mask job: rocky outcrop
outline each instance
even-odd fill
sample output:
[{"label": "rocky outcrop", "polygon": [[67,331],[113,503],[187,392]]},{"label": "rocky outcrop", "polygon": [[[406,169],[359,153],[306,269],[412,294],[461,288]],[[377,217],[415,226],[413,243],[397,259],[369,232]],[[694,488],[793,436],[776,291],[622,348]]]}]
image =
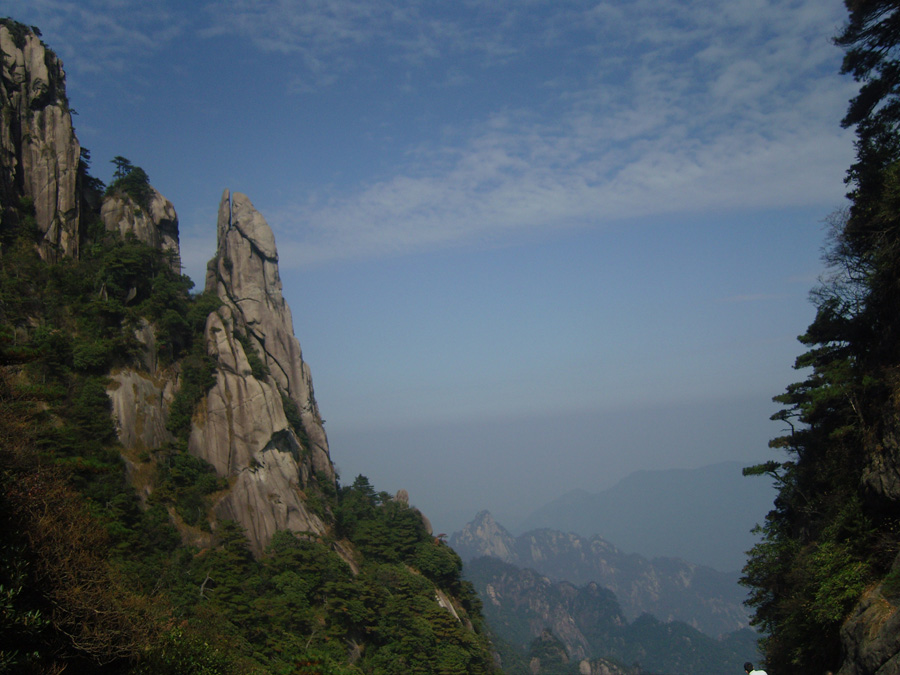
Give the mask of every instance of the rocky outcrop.
[{"label": "rocky outcrop", "polygon": [[488,512],[483,511],[461,531],[453,534],[448,542],[465,561],[480,556],[490,556],[523,568],[531,568],[553,579],[579,584],[595,582],[614,592],[629,620],[648,612],[663,621],[680,620],[713,637],[747,627],[749,620],[743,604],[746,592],[737,584],[737,576],[672,558],[655,558],[651,561],[636,554],[626,554],[598,536],[588,538],[548,529],[534,530],[515,537],[495,522]]},{"label": "rocky outcrop", "polygon": [[274,236],[269,226],[247,197],[239,193],[232,195],[226,190],[221,199],[218,220],[218,251],[207,270],[206,290],[217,293],[224,303],[234,311],[251,342],[280,389],[295,405],[302,421],[302,430],[306,436],[305,445],[311,454],[312,469],[332,483],[335,479],[334,470],[329,455],[327,439],[315,399],[309,367],[303,360],[300,345],[294,334],[291,311],[282,295],[282,286],[278,270]]},{"label": "rocky outcrop", "polygon": [[[900,672],[900,601],[897,584],[883,581],[865,593],[842,626],[840,632],[844,658],[838,675],[868,675],[874,673],[881,675],[894,675]],[[900,577],[900,555],[894,561],[890,576],[894,579]]]},{"label": "rocky outcrop", "polygon": [[174,399],[176,379],[170,375],[166,377],[156,377],[142,369],[126,368],[114,370],[109,377],[110,382],[107,391],[111,401],[118,437],[123,446],[140,452],[157,449],[174,438],[166,428],[169,407]]},{"label": "rocky outcrop", "polygon": [[206,290],[217,294],[224,304],[208,318],[205,333],[209,355],[217,361],[216,380],[195,417],[189,441],[189,451],[209,462],[220,475],[228,477],[234,484],[215,509],[218,516],[235,520],[246,529],[253,551],[259,554],[277,529],[323,534],[325,530],[323,519],[309,508],[305,492],[336,484],[325,434],[314,397],[309,369],[302,359],[299,343],[294,335],[290,311],[282,296],[274,238],[271,229],[245,196],[226,191],[219,206],[217,254],[208,266]]},{"label": "rocky outcrop", "polygon": [[464,560],[482,556],[492,557],[512,564],[517,561],[515,537],[495,521],[489,511],[483,510],[476,515],[474,519],[460,531],[453,534],[450,540],[451,545]]},{"label": "rocky outcrop", "polygon": [[9,20],[4,20],[0,25],[0,49],[2,53],[2,72],[0,76],[0,106],[3,112],[0,127],[0,151],[3,155],[0,165],[0,197],[5,222],[18,222],[16,210],[22,197],[32,202],[37,227],[42,235],[41,251],[45,258],[52,259],[60,255],[77,257],[79,248],[79,203],[77,187],[81,149],[73,131],[71,115],[65,93],[65,76],[60,59],[28,28]]},{"label": "rocky outcrop", "polygon": [[627,668],[604,659],[593,659],[589,660],[582,660],[578,665],[579,671],[579,675],[639,675],[640,670],[636,668]]},{"label": "rocky outcrop", "polygon": [[117,231],[121,236],[133,235],[140,241],[169,255],[172,270],[180,275],[181,271],[178,218],[172,203],[158,192],[155,188],[148,186],[149,195],[145,209],[137,204],[131,196],[121,191],[108,195],[102,200],[101,217],[107,231]]}]

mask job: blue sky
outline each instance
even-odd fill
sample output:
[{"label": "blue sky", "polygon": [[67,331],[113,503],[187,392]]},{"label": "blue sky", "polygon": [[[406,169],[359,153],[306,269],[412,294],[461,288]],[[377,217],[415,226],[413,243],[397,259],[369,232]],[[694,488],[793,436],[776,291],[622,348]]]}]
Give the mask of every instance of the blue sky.
[{"label": "blue sky", "polygon": [[765,443],[779,432],[770,399],[798,376],[790,367],[802,348],[795,340],[814,316],[807,294],[820,274],[825,218],[844,204],[844,175],[853,158],[852,134],[838,125],[856,85],[838,74],[841,54],[829,41],[846,19],[841,0],[553,0],[472,0],[417,2],[406,0],[4,0],[0,12],[38,27],[65,64],[77,136],[92,153],[94,175],[109,181],[117,154],[142,167],[179,213],[185,270],[201,286],[205,264],[214,252],[216,206],[224,188],[246,193],[275,230],[284,287],[344,482],[364,472],[380,490],[405,488],[441,531],[454,530],[484,507],[510,522],[571,489],[600,490],[638,469],[688,468],[723,460],[760,461],[774,456]]}]

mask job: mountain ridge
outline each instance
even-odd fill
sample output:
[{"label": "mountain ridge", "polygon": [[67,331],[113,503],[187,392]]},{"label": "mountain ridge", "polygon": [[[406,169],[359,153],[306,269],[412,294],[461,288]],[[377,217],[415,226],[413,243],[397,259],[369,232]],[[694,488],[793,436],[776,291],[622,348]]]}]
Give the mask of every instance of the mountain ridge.
[{"label": "mountain ridge", "polygon": [[751,529],[764,521],[766,513],[774,506],[775,487],[760,485],[765,478],[743,476],[741,472],[746,463],[727,461],[692,469],[644,470],[633,472],[611,487],[599,492],[576,489],[536,509],[517,525],[516,531],[521,532],[546,527],[587,537],[597,534],[623,550],[638,553],[646,557],[675,557],[726,572],[741,570],[745,562],[745,553],[758,541]]},{"label": "mountain ridge", "polygon": [[89,153],[79,145],[72,126],[61,62],[39,38],[39,30],[0,18],[0,354],[0,527],[5,535],[0,551],[0,671],[25,674],[68,673],[267,675],[271,673],[356,673],[463,672],[486,675],[496,672],[474,589],[460,577],[462,562],[400,493],[377,492],[363,475],[342,487],[333,465],[311,380],[281,287],[276,246],[271,228],[245,195],[225,190],[219,204],[216,248],[202,293],[190,294],[194,282],[181,274],[177,215],[173,205],[154,189],[145,171],[116,156],[116,179],[107,187],[89,174]]},{"label": "mountain ridge", "polygon": [[498,637],[504,663],[512,660],[539,640],[553,639],[559,643],[564,662],[577,662],[582,672],[592,672],[598,658],[618,671],[627,670],[620,664],[628,664],[635,673],[693,673],[708,675],[739,671],[746,660],[756,658],[756,633],[746,628],[713,638],[680,621],[663,622],[649,614],[642,614],[630,622],[624,615],[614,593],[596,583],[579,585],[566,581],[554,581],[532,569],[523,569],[491,557],[482,557],[468,562],[465,572],[483,598],[485,618]]},{"label": "mountain ridge", "polygon": [[494,520],[488,511],[483,511],[464,528],[450,536],[449,541],[465,563],[485,555],[524,569],[532,569],[553,579],[579,585],[596,583],[614,593],[627,619],[632,620],[647,612],[664,621],[679,620],[713,637],[748,627],[749,619],[743,604],[746,594],[739,585],[737,573],[725,573],[678,559],[660,557],[650,560],[633,553],[624,553],[611,543],[595,535],[587,538],[551,529],[532,530],[516,537]]}]

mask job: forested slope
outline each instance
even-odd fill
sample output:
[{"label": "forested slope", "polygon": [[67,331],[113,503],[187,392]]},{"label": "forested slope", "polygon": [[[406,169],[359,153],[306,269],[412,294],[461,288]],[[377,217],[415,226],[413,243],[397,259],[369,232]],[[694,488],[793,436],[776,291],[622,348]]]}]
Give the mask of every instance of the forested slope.
[{"label": "forested slope", "polygon": [[829,271],[812,293],[818,314],[800,340],[809,350],[795,362],[805,378],[776,398],[785,408],[773,418],[785,421],[785,434],[770,444],[788,453],[787,461],[773,461],[746,471],[774,475],[780,492],[762,528],[764,539],[753,550],[743,577],[750,590],[756,625],[768,635],[765,646],[770,673],[820,673],[830,670],[843,674],[900,672],[900,627],[897,610],[900,599],[900,309],[900,60],[900,3],[884,0],[846,1],[850,20],[835,41],[846,50],[843,69],[862,84],[858,94],[851,102],[842,125],[856,129],[856,162],[848,169],[849,209],[834,214],[826,256]]},{"label": "forested slope", "polygon": [[[281,297],[273,233],[245,197],[226,193],[220,210],[219,243],[204,293],[191,293],[192,281],[179,273],[177,215],[140,168],[117,156],[115,181],[107,187],[90,175],[90,156],[74,138],[61,64],[33,29],[4,18],[0,23],[3,58],[0,84],[0,522],[0,673],[226,674],[231,673],[491,673],[495,669],[475,592],[460,576],[461,561],[403,498],[377,491],[363,475],[342,486],[332,467],[310,380]],[[231,256],[238,244],[256,248],[260,275],[248,277]],[[265,402],[264,413],[242,420],[251,402]],[[268,310],[255,314],[240,304],[249,296]]]}]

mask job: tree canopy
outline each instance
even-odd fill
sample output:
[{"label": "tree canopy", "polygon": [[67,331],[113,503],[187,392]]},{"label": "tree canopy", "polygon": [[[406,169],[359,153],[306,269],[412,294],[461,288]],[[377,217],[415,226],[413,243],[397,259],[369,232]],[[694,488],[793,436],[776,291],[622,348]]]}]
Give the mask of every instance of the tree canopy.
[{"label": "tree canopy", "polygon": [[886,577],[898,552],[897,501],[900,495],[874,478],[900,456],[900,421],[895,412],[900,390],[900,100],[900,2],[883,0],[846,0],[850,20],[834,42],[846,50],[842,70],[861,83],[859,94],[851,100],[843,125],[855,127],[857,157],[847,174],[849,208],[833,215],[825,256],[827,271],[811,295],[818,312],[800,341],[807,349],[794,366],[806,376],[774,399],[785,407],[772,418],[786,422],[785,434],[769,444],[788,453],[788,460],[747,468],[746,474],[769,474],[780,488],[774,507],[761,527],[762,541],[751,552],[742,581],[749,586],[755,625],[765,633],[764,644],[770,669],[809,672],[837,671],[842,658],[839,629],[869,583]]}]

